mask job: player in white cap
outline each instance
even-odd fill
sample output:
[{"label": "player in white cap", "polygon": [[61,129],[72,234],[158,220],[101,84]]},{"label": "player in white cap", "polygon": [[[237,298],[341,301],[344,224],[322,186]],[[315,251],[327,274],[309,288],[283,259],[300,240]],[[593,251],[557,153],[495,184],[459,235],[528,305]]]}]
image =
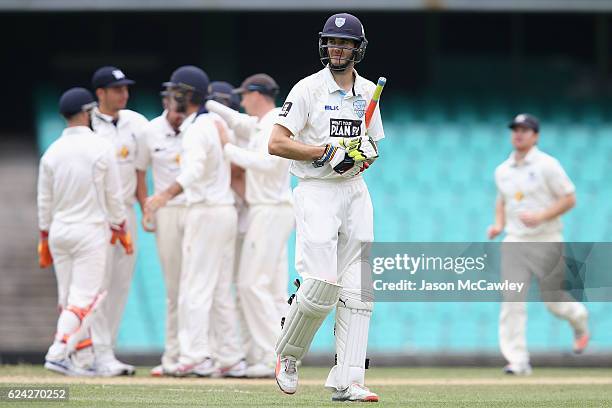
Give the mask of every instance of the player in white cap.
[{"label": "player in white cap", "polygon": [[120,191],[119,176],[112,143],[94,134],[90,128],[90,112],[96,104],[91,93],[83,88],[72,88],[64,93],[60,100],[60,111],[68,123],[60,138],[53,143],[41,158],[38,183],[38,213],[40,234],[39,251],[40,266],[44,268],[54,263],[58,286],[58,303],[61,309],[54,341],[45,358],[45,368],[67,375],[95,375],[93,368],[94,358],[89,327],[96,317],[94,313],[104,302],[103,282],[107,257],[107,244],[110,238],[108,228],[110,222],[113,240],[119,239],[129,257],[132,251],[129,233],[126,229],[126,217]]},{"label": "player in white cap", "polygon": [[329,312],[335,308],[336,364],[329,374],[325,386],[332,391],[332,401],[378,401],[378,396],[365,386],[366,353],[369,323],[373,307],[372,285],[362,284],[362,277],[369,277],[367,254],[362,252],[373,240],[373,209],[367,186],[359,173],[378,157],[376,142],[385,137],[380,112],[377,108],[367,130],[364,121],[367,102],[374,95],[375,84],[358,75],[353,66],[364,58],[367,42],[361,22],[355,16],[344,13],[330,16],[319,36],[319,52],[324,69],[299,81],[290,92],[277,119],[269,144],[269,153],[292,160],[290,171],[300,180],[294,191],[294,205],[296,216],[296,268],[303,280],[292,302],[276,347],[277,356],[276,381],[283,392],[291,394],[296,392],[298,379],[296,364],[307,352],[314,335]]},{"label": "player in white cap", "polygon": [[[122,197],[125,206],[129,229],[134,242],[134,251],[136,252],[137,221],[134,206],[137,199],[137,177],[144,178],[146,166],[144,159],[145,131],[148,125],[148,120],[140,114],[131,110],[125,109],[129,96],[128,85],[134,84],[120,69],[110,66],[105,66],[98,69],[92,76],[92,86],[95,90],[99,105],[94,111],[92,117],[92,128],[94,132],[110,141],[115,147],[115,156],[118,163]],[[99,316],[91,327],[95,345],[96,369],[100,376],[133,375],[136,369],[131,365],[120,362],[115,356],[114,349],[122,316],[124,311],[134,271],[136,256],[128,256],[117,247],[110,247],[104,287],[108,292],[107,299],[100,309]],[[141,197],[141,207],[143,206],[145,197]]]},{"label": "player in white cap", "polygon": [[[538,279],[543,300],[553,314],[568,321],[574,330],[574,352],[581,353],[589,342],[588,313],[584,305],[576,301],[568,292],[561,290],[564,275],[563,248],[562,226],[560,217],[574,207],[576,200],[574,185],[556,159],[537,149],[540,127],[538,119],[528,114],[518,114],[509,125],[512,130],[511,139],[514,150],[508,159],[498,166],[495,172],[495,180],[498,191],[495,222],[488,230],[488,239],[493,239],[504,231],[506,232],[502,249],[501,279],[508,279],[514,282],[524,282],[528,288],[533,273]],[[503,369],[507,374],[528,375],[531,371],[526,342],[526,304],[527,288],[519,294],[504,294],[504,301],[501,306],[499,322],[499,340],[501,351],[509,364]]]},{"label": "player in white cap", "polygon": [[[182,250],[186,214],[187,208],[184,194],[179,194],[153,215],[145,213],[142,220],[143,230],[150,232],[155,232],[158,254],[164,275],[166,291],[166,325],[165,348],[160,364],[151,370],[152,376],[172,375],[178,363],[180,351],[178,336],[178,303],[181,278]],[[164,110],[162,114],[151,121],[146,133],[145,156],[147,165],[152,167],[153,182],[155,194],[162,192],[171,185],[180,173],[180,166],[183,134],[180,129],[186,114],[168,109],[168,91],[163,91],[162,96]],[[139,187],[139,191],[146,191],[146,185]],[[139,183],[144,183],[144,179],[139,179]]]},{"label": "player in white cap", "polygon": [[248,77],[235,92],[242,95],[242,104],[247,114],[241,114],[214,101],[207,102],[206,106],[209,111],[217,113],[239,134],[245,133],[250,140],[247,148],[242,148],[231,142],[223,129],[218,128],[225,155],[230,161],[246,170],[246,199],[248,206],[247,232],[241,249],[239,270],[236,280],[238,297],[245,324],[243,336],[248,336],[250,347],[248,354],[250,366],[247,370],[247,377],[274,377],[275,355],[274,346],[280,332],[280,317],[275,300],[275,294],[281,291],[286,299],[288,271],[277,266],[283,258],[287,241],[294,224],[294,219],[290,186],[289,161],[269,154],[267,150],[271,131],[280,109],[276,108],[274,99],[278,92],[279,87],[271,77],[265,74],[258,74]]},{"label": "player in white cap", "polygon": [[[230,189],[230,165],[224,158],[213,115],[199,112],[208,92],[208,76],[199,68],[185,65],[174,72],[170,81],[171,110],[187,113],[180,130],[184,133],[180,175],[166,190],[148,198],[146,211],[152,213],[163,207],[172,199],[184,191],[188,206],[183,243],[182,279],[179,300],[179,338],[180,350],[179,363],[174,373],[180,376],[194,375],[203,377],[212,375],[220,365],[224,376],[244,376],[246,365],[235,334],[237,317],[231,287],[237,222],[232,193]],[[213,310],[222,311],[223,317],[215,319],[218,331],[227,333],[226,341],[219,345],[215,353],[219,361],[215,363],[209,341],[211,314]]]}]

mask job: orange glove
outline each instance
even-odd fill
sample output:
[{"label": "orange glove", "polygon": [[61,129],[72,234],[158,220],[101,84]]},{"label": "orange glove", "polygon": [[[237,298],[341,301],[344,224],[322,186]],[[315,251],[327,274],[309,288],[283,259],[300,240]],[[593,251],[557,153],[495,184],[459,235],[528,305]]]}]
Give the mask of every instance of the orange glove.
[{"label": "orange glove", "polygon": [[119,239],[120,244],[124,247],[125,253],[129,255],[133,253],[133,245],[130,233],[126,229],[126,221],[124,221],[117,226],[111,225],[112,236],[110,242],[113,246]]},{"label": "orange glove", "polygon": [[48,231],[40,231],[40,234],[38,246],[38,250],[39,264],[40,268],[47,268],[53,264],[53,259],[49,248],[48,237]]}]

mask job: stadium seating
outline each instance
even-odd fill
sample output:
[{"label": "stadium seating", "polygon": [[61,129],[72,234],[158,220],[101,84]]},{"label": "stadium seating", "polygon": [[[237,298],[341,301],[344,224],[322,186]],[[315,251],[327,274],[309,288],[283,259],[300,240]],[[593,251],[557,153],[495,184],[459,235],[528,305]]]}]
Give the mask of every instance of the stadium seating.
[{"label": "stadium seating", "polygon": [[[577,186],[578,205],[564,220],[567,241],[607,241],[612,234],[612,188],[608,188],[612,164],[612,123],[606,115],[606,107],[595,101],[574,101],[534,95],[522,103],[495,95],[465,93],[453,95],[435,93],[413,97],[386,95],[383,107],[386,138],[380,145],[382,159],[365,173],[374,204],[376,241],[417,242],[439,241],[458,242],[486,241],[486,229],[492,220],[496,192],[493,179],[494,168],[508,157],[511,150],[507,123],[517,111],[528,111],[542,118],[540,148],[558,158]],[[377,303],[370,332],[371,350],[413,352],[497,350],[497,322],[499,305],[494,303],[412,303]],[[139,251],[136,273],[118,341],[123,350],[160,350],[163,343],[164,315],[164,288],[153,236],[140,230],[138,235]],[[572,340],[569,327],[546,312],[543,303],[529,304],[529,340],[532,350],[569,349]],[[37,123],[39,145],[42,151],[61,131],[62,123],[55,111],[52,92],[40,92],[38,98]],[[606,303],[592,303],[588,306],[597,325],[597,333],[612,333],[612,315]],[[329,318],[315,339],[313,351],[330,350],[333,344],[332,324]],[[135,97],[133,106],[151,119],[160,110],[157,98]],[[612,337],[595,335],[593,349],[612,350]],[[293,242],[289,254],[293,260]]]}]

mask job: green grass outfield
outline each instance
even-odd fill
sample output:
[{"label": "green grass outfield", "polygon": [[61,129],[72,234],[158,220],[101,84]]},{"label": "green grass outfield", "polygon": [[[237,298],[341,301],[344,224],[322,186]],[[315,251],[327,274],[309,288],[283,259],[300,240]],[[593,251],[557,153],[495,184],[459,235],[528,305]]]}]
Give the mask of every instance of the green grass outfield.
[{"label": "green grass outfield", "polygon": [[[282,394],[273,380],[198,379],[152,378],[148,376],[148,368],[140,368],[135,377],[95,378],[69,378],[45,371],[42,367],[21,365],[23,366],[0,366],[0,387],[19,386],[67,386],[69,390],[69,402],[14,402],[0,401],[0,407],[48,407],[192,407],[313,407],[344,406],[348,403],[330,402],[330,394],[323,386],[328,368],[300,367],[300,385],[297,393],[292,396]],[[612,369],[536,369],[531,377],[510,377],[493,368],[373,368],[367,371],[367,385],[381,396],[381,402],[376,406],[387,407],[612,407]]]}]

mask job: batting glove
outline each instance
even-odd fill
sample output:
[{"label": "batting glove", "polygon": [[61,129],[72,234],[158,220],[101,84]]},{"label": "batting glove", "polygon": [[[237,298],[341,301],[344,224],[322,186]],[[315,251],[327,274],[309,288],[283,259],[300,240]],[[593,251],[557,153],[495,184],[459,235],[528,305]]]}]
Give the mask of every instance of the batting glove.
[{"label": "batting glove", "polygon": [[363,137],[359,137],[350,139],[346,148],[348,156],[352,158],[357,162],[373,161],[374,159],[378,158],[378,151],[377,146],[374,140],[367,136]]},{"label": "batting glove", "polygon": [[125,253],[129,255],[133,253],[133,245],[131,236],[129,232],[126,228],[126,221],[121,222],[118,226],[112,225],[111,226],[112,235],[110,243],[114,246],[118,240],[125,250]]},{"label": "batting glove", "polygon": [[37,251],[38,249],[39,267],[45,269],[53,264],[53,259],[50,250],[48,240],[48,231],[40,231],[39,241]]}]

